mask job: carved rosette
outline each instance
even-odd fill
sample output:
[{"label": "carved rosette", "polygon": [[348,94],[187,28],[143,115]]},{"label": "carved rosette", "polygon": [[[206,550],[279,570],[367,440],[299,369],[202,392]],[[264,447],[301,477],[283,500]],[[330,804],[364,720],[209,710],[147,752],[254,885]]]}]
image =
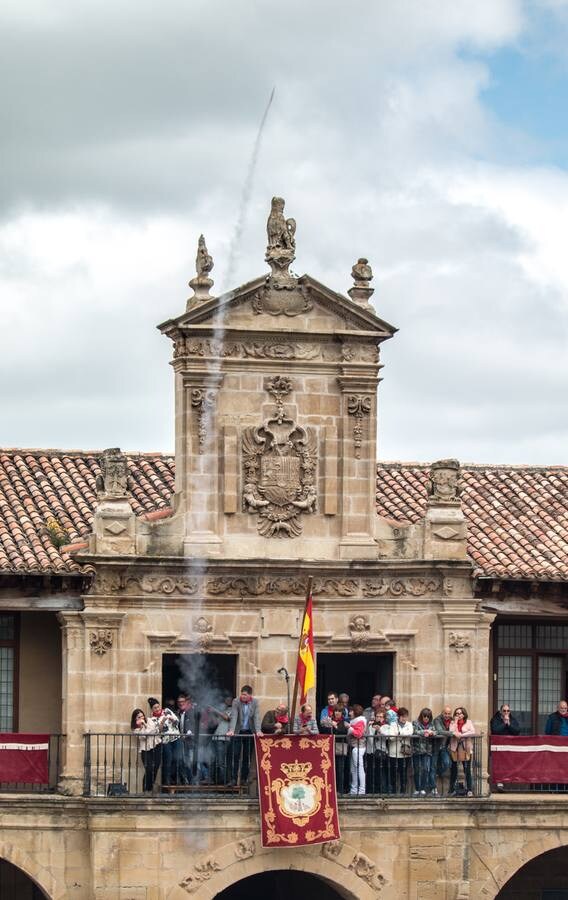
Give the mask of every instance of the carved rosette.
[{"label": "carved rosette", "polygon": [[98,629],[90,632],[89,637],[89,643],[91,648],[94,653],[100,656],[104,655],[107,651],[111,649],[113,645],[113,632],[109,629]]},{"label": "carved rosette", "polygon": [[362,423],[364,418],[369,416],[372,408],[372,397],[369,395],[348,395],[347,402],[348,414],[354,417],[353,435],[355,451],[355,457],[360,460],[361,454],[361,448],[363,440],[363,427]]},{"label": "carved rosette", "polygon": [[191,406],[197,411],[198,417],[198,429],[199,451],[200,455],[204,453],[207,439],[207,424],[216,400],[215,391],[203,388],[194,388],[191,392]]},{"label": "carved rosette", "polygon": [[455,653],[462,654],[466,649],[471,647],[471,643],[467,635],[460,632],[452,632],[449,633],[449,646],[457,652]]},{"label": "carved rosette", "polygon": [[315,431],[298,426],[286,413],[283,400],[292,390],[292,380],[281,376],[274,376],[267,381],[266,389],[274,398],[276,407],[275,415],[259,427],[249,427],[243,431],[242,440],[244,477],[243,511],[258,515],[257,527],[260,534],[265,537],[296,537],[302,532],[301,513],[315,512],[317,499],[315,484],[315,474],[317,453]]}]

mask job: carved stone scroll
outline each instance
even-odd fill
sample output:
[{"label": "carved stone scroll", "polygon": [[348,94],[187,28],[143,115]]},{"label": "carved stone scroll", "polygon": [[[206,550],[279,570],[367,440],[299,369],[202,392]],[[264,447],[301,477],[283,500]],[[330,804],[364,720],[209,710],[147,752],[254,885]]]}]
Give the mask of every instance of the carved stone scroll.
[{"label": "carved stone scroll", "polygon": [[198,429],[199,451],[200,455],[204,453],[207,439],[207,422],[215,403],[215,393],[213,390],[198,388],[194,388],[191,392],[191,406],[198,411]]},{"label": "carved stone scroll", "polygon": [[351,395],[347,396],[348,413],[356,419],[353,428],[353,435],[355,451],[355,457],[360,460],[361,454],[361,448],[363,440],[363,419],[369,415],[372,407],[372,397],[368,395]]}]

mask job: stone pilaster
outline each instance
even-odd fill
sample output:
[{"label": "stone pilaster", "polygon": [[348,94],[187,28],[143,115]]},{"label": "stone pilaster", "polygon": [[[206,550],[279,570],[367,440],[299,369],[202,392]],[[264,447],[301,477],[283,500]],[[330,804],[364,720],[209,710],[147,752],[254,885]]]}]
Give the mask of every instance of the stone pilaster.
[{"label": "stone pilaster", "polygon": [[86,688],[84,660],[84,628],[80,613],[75,611],[56,613],[61,627],[62,637],[62,732],[65,736],[63,746],[62,774],[59,787],[62,792],[67,794],[80,795],[83,790],[84,728]]},{"label": "stone pilaster", "polygon": [[340,559],[366,559],[376,557],[377,547],[374,537],[376,512],[374,503],[376,471],[377,391],[378,378],[370,378],[348,373],[345,366],[343,374],[338,380],[342,394],[342,429],[341,530]]}]

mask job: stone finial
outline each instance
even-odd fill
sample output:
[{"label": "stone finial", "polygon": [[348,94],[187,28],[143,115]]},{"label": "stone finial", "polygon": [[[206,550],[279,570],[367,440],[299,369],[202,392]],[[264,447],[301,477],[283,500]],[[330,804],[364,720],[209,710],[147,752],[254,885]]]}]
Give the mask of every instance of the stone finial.
[{"label": "stone finial", "polygon": [[110,448],[103,451],[103,455],[100,461],[101,469],[101,474],[96,477],[96,487],[99,498],[122,498],[128,496],[128,489],[127,485],[128,477],[128,462],[126,456],[121,452],[120,448]]},{"label": "stone finial", "polygon": [[89,540],[89,552],[112,556],[133,554],[135,549],[136,518],[131,505],[131,496],[128,490],[128,462],[126,456],[117,448],[111,448],[104,451],[100,461],[102,473],[96,478],[97,504],[94,511],[93,530]]},{"label": "stone finial", "polygon": [[289,274],[289,267],[295,258],[295,241],[296,223],[293,218],[286,219],[284,215],[285,200],[279,197],[272,197],[271,210],[267,222],[267,233],[268,241],[265,258],[271,269],[273,281],[284,284],[296,280]]},{"label": "stone finial", "polygon": [[198,242],[196,261],[196,276],[190,280],[189,285],[193,290],[194,294],[188,301],[188,306],[193,305],[195,301],[203,301],[211,299],[210,290],[213,286],[214,282],[209,276],[214,265],[212,256],[209,253],[206,245],[204,236],[200,235]]},{"label": "stone finial", "polygon": [[438,503],[459,504],[460,492],[459,482],[460,476],[460,462],[456,459],[443,459],[432,463],[427,484],[427,490],[429,503]]},{"label": "stone finial", "polygon": [[361,257],[352,267],[352,277],[354,281],[354,285],[348,291],[349,295],[354,302],[364,307],[369,306],[370,298],[374,292],[369,283],[373,278],[373,274],[372,269],[366,258]]}]

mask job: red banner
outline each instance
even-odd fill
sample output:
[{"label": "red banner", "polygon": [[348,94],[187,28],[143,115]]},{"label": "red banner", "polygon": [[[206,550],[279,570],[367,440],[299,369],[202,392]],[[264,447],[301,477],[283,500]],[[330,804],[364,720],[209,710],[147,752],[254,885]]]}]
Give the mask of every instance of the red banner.
[{"label": "red banner", "polygon": [[304,846],[336,840],[340,837],[336,792],[333,735],[300,736],[296,735],[255,737],[261,822],[261,838],[263,847],[275,847]]},{"label": "red banner", "polygon": [[49,784],[48,763],[49,735],[43,734],[26,734],[0,733],[0,783],[15,784]]},{"label": "red banner", "polygon": [[491,776],[493,782],[512,783],[538,783],[542,784],[553,783],[568,783],[568,738],[558,736],[511,736],[503,737],[491,736]]}]

